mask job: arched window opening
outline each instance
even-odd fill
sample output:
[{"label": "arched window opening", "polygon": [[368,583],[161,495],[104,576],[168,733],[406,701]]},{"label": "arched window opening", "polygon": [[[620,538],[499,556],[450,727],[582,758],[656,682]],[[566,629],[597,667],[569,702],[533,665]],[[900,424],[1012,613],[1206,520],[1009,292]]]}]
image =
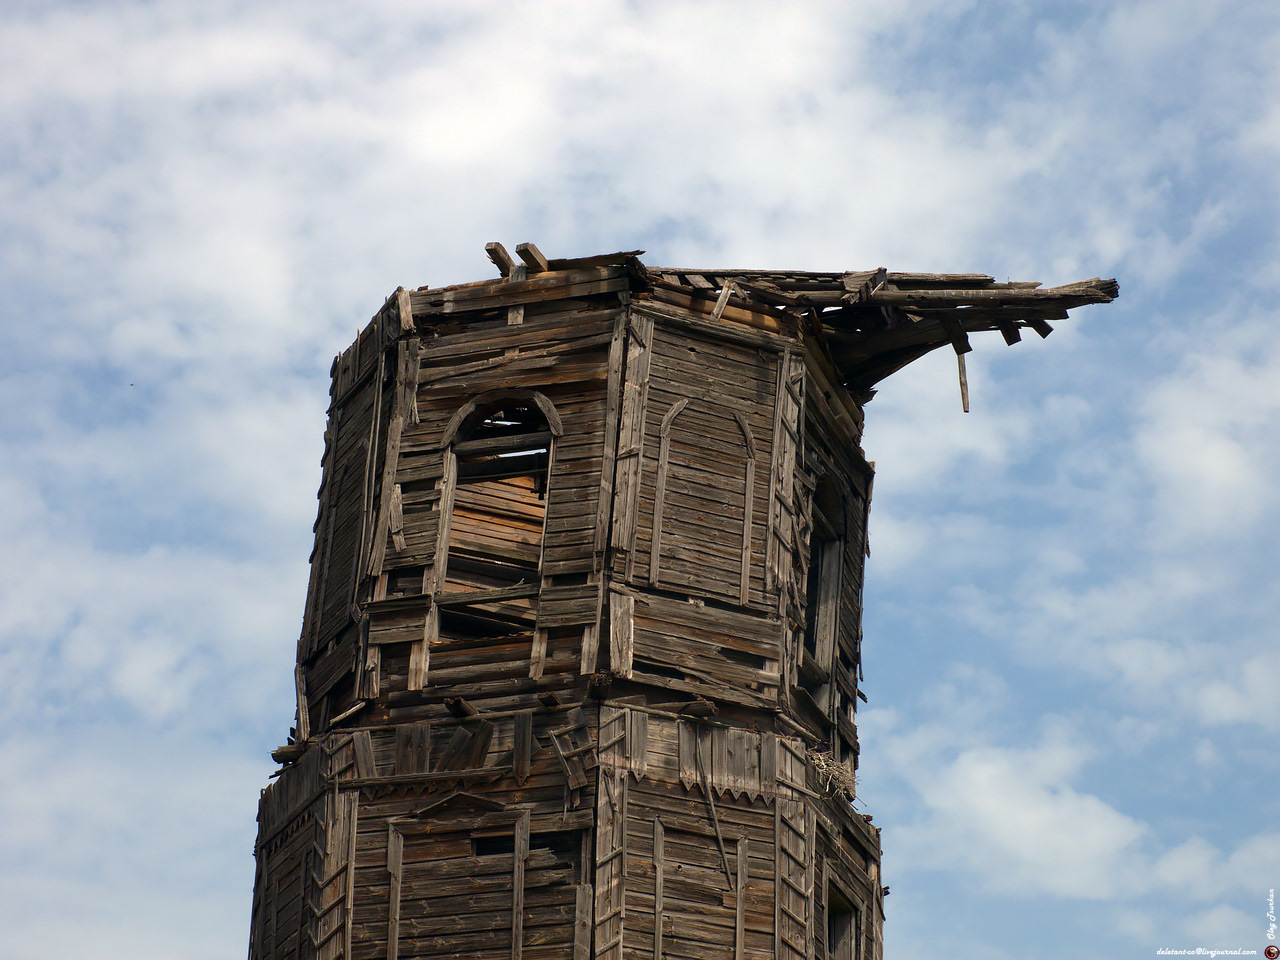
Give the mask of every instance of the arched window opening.
[{"label": "arched window opening", "polygon": [[739,412],[728,413],[712,405],[681,399],[671,406],[659,426],[660,443],[654,489],[649,566],[651,585],[715,596],[745,606],[751,600],[751,584],[756,445],[746,418]]},{"label": "arched window opening", "polygon": [[446,594],[498,590],[527,584],[534,592],[539,585],[543,530],[545,525],[547,484],[554,434],[541,405],[528,399],[494,401],[476,408],[460,423],[451,446],[453,485],[444,588]]}]

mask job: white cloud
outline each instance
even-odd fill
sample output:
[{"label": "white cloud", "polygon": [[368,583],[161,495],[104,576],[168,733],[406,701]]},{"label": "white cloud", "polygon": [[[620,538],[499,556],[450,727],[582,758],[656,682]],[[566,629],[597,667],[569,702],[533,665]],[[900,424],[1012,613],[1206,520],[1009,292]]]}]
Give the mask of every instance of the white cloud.
[{"label": "white cloud", "polygon": [[[909,782],[922,804],[922,816],[893,830],[889,840],[898,859],[907,858],[907,870],[961,870],[994,893],[1024,897],[1047,895],[1075,899],[1110,899],[1132,888],[1137,881],[1135,855],[1148,832],[1147,825],[1073,785],[1089,756],[1083,742],[1063,728],[1051,726],[1037,744],[1026,747],[993,746],[987,734],[944,711],[947,725],[897,731],[876,749],[889,755],[894,773]],[[920,751],[922,741],[933,749]],[[987,699],[978,691],[973,700]]]},{"label": "white cloud", "polygon": [[[980,346],[968,363],[974,414],[960,415],[954,358],[945,351],[895,377],[869,409],[868,452],[879,461],[872,578],[918,624],[942,623],[943,651],[914,666],[934,706],[903,701],[862,715],[863,742],[896,782],[902,807],[884,810],[897,903],[934,867],[981,880],[990,902],[1121,903],[1115,922],[1137,939],[1171,927],[1170,910],[1133,897],[1201,905],[1182,930],[1222,931],[1241,918],[1217,898],[1260,880],[1280,852],[1230,790],[1240,750],[1222,731],[1276,728],[1272,566],[1280,367],[1266,320],[1275,285],[1274,169],[1262,165],[1277,143],[1275,15],[1187,2],[1129,2],[1063,12],[1048,4],[905,3],[460,5],[378,2],[351,7],[323,2],[27,5],[0,29],[0,114],[11,149],[0,151],[0,273],[6,284],[0,450],[0,523],[0,669],[14,679],[0,754],[40,791],[3,794],[4,822],[32,827],[0,833],[0,862],[25,864],[5,885],[7,948],[22,956],[171,955],[216,914],[225,946],[245,941],[253,799],[266,772],[224,755],[215,741],[238,730],[284,733],[315,491],[327,363],[397,284],[448,283],[489,274],[482,243],[534,239],[553,257],[648,245],[648,262],[985,271],[1052,282],[1119,273],[1123,300],[1068,324],[1046,344]],[[1188,838],[1120,798],[1172,736],[1184,737],[1224,809],[1222,833]],[[1099,719],[1044,722],[1025,680],[1050,674]],[[954,956],[1026,956],[995,933],[956,939]],[[198,866],[178,894],[155,884],[173,875],[167,846]],[[1114,749],[1133,767],[1113,792],[1097,782]],[[1232,284],[1235,298],[1207,320],[1197,308]],[[991,652],[963,668],[971,628]],[[115,874],[77,856],[128,860]],[[1266,236],[1238,238],[1242,223],[1266,223]],[[233,871],[220,859],[222,846],[242,851]]]},{"label": "white cloud", "polygon": [[1249,532],[1262,518],[1274,516],[1279,502],[1273,478],[1280,469],[1280,442],[1275,427],[1280,418],[1280,354],[1267,323],[1248,319],[1206,330],[1197,352],[1187,357],[1182,368],[1154,388],[1143,405],[1136,442],[1141,456],[1157,485],[1158,516],[1151,535],[1161,545],[1234,539]]},{"label": "white cloud", "polygon": [[0,791],[0,925],[5,931],[0,957],[92,955],[112,960],[141,956],[225,957],[245,944],[253,866],[240,822],[253,822],[257,793],[269,766],[205,737],[179,734],[157,727],[105,722],[67,737],[56,727],[0,736],[0,757],[9,783],[22,783],[23,789]]}]

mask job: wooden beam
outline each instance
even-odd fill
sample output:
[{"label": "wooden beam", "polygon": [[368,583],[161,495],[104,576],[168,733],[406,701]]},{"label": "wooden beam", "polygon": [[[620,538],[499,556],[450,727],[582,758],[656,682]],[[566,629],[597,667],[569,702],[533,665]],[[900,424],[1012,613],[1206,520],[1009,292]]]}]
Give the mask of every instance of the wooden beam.
[{"label": "wooden beam", "polygon": [[544,272],[550,269],[549,262],[536,245],[530,242],[516,244],[516,253],[525,263],[531,272]]},{"label": "wooden beam", "polygon": [[963,304],[989,305],[995,303],[1010,305],[1017,304],[1033,304],[1044,301],[1078,305],[1112,301],[1118,294],[1118,286],[1115,280],[1092,279],[1060,286],[1040,289],[1009,285],[975,289],[940,289],[918,290],[881,289],[872,295],[868,302],[879,305],[912,306],[957,306]]},{"label": "wooden beam", "polygon": [[496,265],[502,277],[509,276],[516,264],[514,260],[502,244],[498,242],[490,242],[485,245],[485,251],[490,260]]}]

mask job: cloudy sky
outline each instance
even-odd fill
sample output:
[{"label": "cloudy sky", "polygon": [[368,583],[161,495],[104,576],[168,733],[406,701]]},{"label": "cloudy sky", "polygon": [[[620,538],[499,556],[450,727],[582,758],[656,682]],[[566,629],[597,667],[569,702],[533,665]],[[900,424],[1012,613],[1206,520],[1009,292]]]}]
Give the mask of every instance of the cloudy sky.
[{"label": "cloudy sky", "polygon": [[953,356],[939,353],[889,380],[868,408],[867,455],[878,464],[867,593],[862,795],[883,831],[889,960],[1155,957],[1158,948],[1265,948],[1267,891],[1280,885],[1280,593],[1274,583],[1280,525],[1280,362],[1275,305],[1280,289],[1280,8],[1266,3],[1175,0],[1072,2],[759,2],[129,2],[7,0],[0,15],[0,753],[0,960],[239,958],[247,945],[256,798],[292,719],[291,666],[303,603],[330,361],[394,288],[492,277],[483,243],[533,241],[552,257],[644,248],[649,265],[976,272],[1048,283],[1117,276],[1121,300],[1080,310],[1045,342],[979,342],[968,363],[973,412],[961,413]]}]

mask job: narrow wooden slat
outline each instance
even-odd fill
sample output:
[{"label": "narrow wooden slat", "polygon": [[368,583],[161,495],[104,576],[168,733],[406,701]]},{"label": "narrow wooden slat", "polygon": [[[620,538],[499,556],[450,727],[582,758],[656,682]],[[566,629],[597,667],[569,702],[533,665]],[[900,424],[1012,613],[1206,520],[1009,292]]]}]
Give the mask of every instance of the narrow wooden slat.
[{"label": "narrow wooden slat", "polygon": [[370,732],[362,729],[354,732],[352,738],[357,775],[360,778],[373,778],[376,774],[376,770]]},{"label": "narrow wooden slat", "polygon": [[647,768],[648,714],[641,710],[626,710],[627,726],[626,743],[629,771],[638,780],[645,779]]},{"label": "narrow wooden slat", "polygon": [[659,583],[660,560],[664,518],[664,502],[670,465],[671,433],[672,426],[675,420],[690,402],[687,397],[673,404],[664,417],[660,426],[660,446],[651,525],[650,558],[648,577],[651,584],[655,585]]},{"label": "narrow wooden slat", "polygon": [[513,873],[512,882],[511,956],[511,960],[521,960],[523,952],[524,932],[524,917],[525,879],[526,862],[529,856],[530,828],[530,812],[526,810],[521,812],[515,828]]},{"label": "narrow wooden slat", "polygon": [[431,735],[431,726],[428,721],[397,726],[395,733],[395,774],[400,775],[416,774],[428,772],[429,766]]},{"label": "narrow wooden slat", "polygon": [[624,577],[629,580],[634,571],[636,527],[639,499],[654,324],[652,316],[636,310],[627,329],[626,369],[623,393],[616,468],[617,482],[613,515],[613,548],[624,554]]},{"label": "narrow wooden slat", "polygon": [[653,960],[662,960],[663,944],[664,896],[665,862],[664,844],[665,840],[664,827],[660,819],[655,818],[653,822],[653,831],[654,905],[654,920],[653,933],[654,943]]},{"label": "narrow wooden slat", "polygon": [[734,954],[735,960],[744,960],[746,947],[745,938],[746,912],[749,875],[748,837],[742,836],[737,840],[736,863],[736,898]]},{"label": "narrow wooden slat", "polygon": [[387,931],[387,960],[398,960],[399,952],[399,923],[401,904],[402,865],[403,845],[403,836],[394,825],[388,827],[387,848],[387,869],[390,875],[390,890],[388,902],[389,913]]},{"label": "narrow wooden slat", "polygon": [[610,667],[615,676],[627,679],[632,677],[635,642],[635,600],[633,596],[614,591],[610,593]]},{"label": "narrow wooden slat", "polygon": [[573,951],[573,960],[590,960],[593,923],[592,909],[593,905],[593,888],[591,884],[583,883],[575,885],[575,896]]},{"label": "narrow wooden slat", "polygon": [[533,727],[533,710],[524,710],[517,713],[514,718],[513,747],[513,773],[517,784],[523,786],[530,776],[534,746]]}]

